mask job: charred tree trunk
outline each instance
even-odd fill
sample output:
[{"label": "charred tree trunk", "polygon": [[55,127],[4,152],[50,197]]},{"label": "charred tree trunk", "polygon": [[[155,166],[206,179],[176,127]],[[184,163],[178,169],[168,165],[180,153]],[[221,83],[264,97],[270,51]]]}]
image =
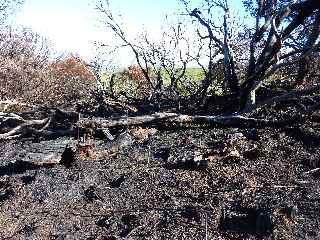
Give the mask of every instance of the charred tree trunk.
[{"label": "charred tree trunk", "polygon": [[[251,43],[251,58],[249,62],[249,69],[247,78],[241,86],[241,94],[240,101],[241,109],[250,109],[255,103],[255,93],[265,79],[266,73],[270,67],[279,62],[279,53],[282,47],[282,42],[289,37],[292,32],[303,23],[310,16],[320,9],[320,2],[316,0],[308,0],[304,2],[291,4],[278,11],[278,13],[274,16],[270,16],[270,20],[266,21],[265,25],[260,28],[257,20],[256,28],[257,27],[255,35]],[[262,35],[266,32],[269,27],[270,29],[264,48],[256,61],[254,58],[255,44],[262,39]],[[285,18],[292,13],[297,13],[292,20],[280,34],[277,29]],[[306,70],[304,64],[301,64],[301,73],[305,74]],[[314,36],[319,37],[319,32],[317,30]]]},{"label": "charred tree trunk", "polygon": [[[238,107],[234,108],[237,110],[239,105],[240,91],[239,81],[235,69],[235,62],[230,50],[229,37],[229,29],[228,31],[229,23],[228,24],[229,16],[229,11],[228,2],[225,0],[224,4],[218,5],[223,9],[224,13],[223,32],[223,41],[219,40],[213,33],[211,27],[202,17],[200,12],[195,8],[190,14],[190,16],[197,18],[201,25],[205,27],[208,33],[208,37],[210,41],[210,46],[213,42],[223,54],[224,58],[223,59],[224,83],[224,93],[229,96],[232,103]],[[204,98],[204,94],[206,94],[206,91],[212,82],[212,73],[210,67],[211,67],[209,63],[209,70],[204,82],[205,83],[201,89],[202,99]],[[210,58],[211,65],[213,64]],[[211,48],[208,50],[211,51]]]},{"label": "charred tree trunk", "polygon": [[224,25],[223,23],[224,31],[223,53],[224,55],[224,73],[225,85],[225,89],[228,95],[230,95],[232,100],[236,104],[238,105],[239,93],[240,88],[239,87],[239,83],[238,78],[235,71],[235,65],[233,57],[230,51],[229,40],[228,19],[229,21],[229,10],[227,1],[226,0],[226,4],[224,7]]}]

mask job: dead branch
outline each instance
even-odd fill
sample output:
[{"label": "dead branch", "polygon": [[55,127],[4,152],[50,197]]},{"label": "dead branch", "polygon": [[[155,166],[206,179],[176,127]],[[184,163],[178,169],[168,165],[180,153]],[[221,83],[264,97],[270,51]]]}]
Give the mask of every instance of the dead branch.
[{"label": "dead branch", "polygon": [[126,109],[130,112],[136,112],[138,111],[136,107],[130,105],[124,102],[115,100],[110,98],[111,97],[104,97],[103,99],[103,103],[107,105],[108,106],[119,106]]},{"label": "dead branch", "polygon": [[[10,130],[4,133],[0,134],[0,140],[6,140],[19,138],[27,134],[28,133],[37,132],[39,133],[43,131],[49,126],[51,119],[52,118],[47,118],[40,120],[26,120],[19,118],[16,117],[18,116],[13,116],[13,118],[8,118],[7,116],[7,120],[11,120],[16,121],[18,120],[23,122],[22,123],[18,123],[18,125]],[[35,128],[40,126],[40,129]]]},{"label": "dead branch", "polygon": [[23,122],[25,122],[25,120],[20,116],[14,113],[10,113],[0,112],[0,123],[2,124],[7,121],[9,120],[13,120]]},{"label": "dead branch", "polygon": [[314,169],[313,169],[309,171],[303,173],[303,175],[313,174],[319,172],[320,170],[320,168],[316,168]]}]

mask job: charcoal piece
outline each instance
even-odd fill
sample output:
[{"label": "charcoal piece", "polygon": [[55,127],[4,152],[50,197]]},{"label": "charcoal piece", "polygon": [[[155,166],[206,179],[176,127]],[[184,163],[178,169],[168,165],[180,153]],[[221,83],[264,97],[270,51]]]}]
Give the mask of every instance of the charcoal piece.
[{"label": "charcoal piece", "polygon": [[94,186],[90,186],[89,188],[84,191],[85,200],[88,202],[93,202],[94,200],[98,200],[103,201],[103,199],[97,194],[96,189]]},{"label": "charcoal piece", "polygon": [[27,185],[33,183],[31,182],[35,181],[36,177],[35,176],[25,175],[27,176],[22,176],[21,179],[23,183]]},{"label": "charcoal piece", "polygon": [[121,217],[121,220],[124,226],[120,233],[120,237],[125,237],[135,228],[139,225],[139,220],[137,215],[131,214],[126,214]]},{"label": "charcoal piece", "polygon": [[121,175],[121,176],[115,179],[110,182],[109,183],[110,187],[113,188],[119,188],[121,185],[125,180],[125,176],[123,175]]},{"label": "charcoal piece", "polygon": [[182,217],[187,219],[188,221],[192,221],[192,220],[198,223],[202,222],[201,221],[201,215],[197,208],[192,206],[185,206],[183,210],[181,211],[181,215]]},{"label": "charcoal piece", "polygon": [[170,153],[171,149],[168,147],[164,147],[159,149],[155,152],[155,155],[154,153],[155,158],[160,158],[164,160],[165,161],[167,161],[170,155]]},{"label": "charcoal piece", "polygon": [[61,158],[60,163],[61,164],[68,168],[72,166],[76,160],[76,152],[74,148],[69,146],[67,146],[62,154]]},{"label": "charcoal piece", "polygon": [[98,220],[96,223],[97,226],[105,228],[109,228],[110,227],[112,223],[111,222],[111,217],[109,216],[105,216],[107,217],[104,217]]},{"label": "charcoal piece", "polygon": [[14,196],[14,191],[11,189],[5,189],[4,191],[0,191],[0,202],[3,202],[10,199],[10,197]]},{"label": "charcoal piece", "polygon": [[269,210],[262,209],[248,208],[241,208],[239,209],[234,209],[230,210],[226,209],[223,209],[221,215],[219,228],[223,231],[230,232],[242,233],[255,234],[261,234],[263,235],[271,233],[273,228],[271,214]]}]

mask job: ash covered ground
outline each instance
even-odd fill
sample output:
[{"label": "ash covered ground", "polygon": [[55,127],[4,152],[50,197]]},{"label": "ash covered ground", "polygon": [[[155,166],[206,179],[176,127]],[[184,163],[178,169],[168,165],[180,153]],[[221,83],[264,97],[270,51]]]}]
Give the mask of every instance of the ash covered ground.
[{"label": "ash covered ground", "polygon": [[129,144],[125,144],[110,152],[109,142],[97,141],[91,157],[79,158],[69,167],[59,164],[47,164],[39,165],[28,162],[28,153],[40,151],[58,144],[64,144],[71,140],[63,138],[47,141],[23,140],[0,142],[0,239],[316,239],[320,238],[320,174],[317,170],[320,166],[320,123],[305,123],[301,126],[277,128],[195,128],[167,130],[159,130],[145,139],[137,141],[133,137]]}]

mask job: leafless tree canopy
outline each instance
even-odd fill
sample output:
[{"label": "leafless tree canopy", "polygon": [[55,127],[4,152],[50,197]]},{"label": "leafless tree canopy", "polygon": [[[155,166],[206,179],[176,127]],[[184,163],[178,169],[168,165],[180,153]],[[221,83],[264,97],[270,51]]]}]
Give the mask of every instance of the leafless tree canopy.
[{"label": "leafless tree canopy", "polygon": [[[188,95],[198,104],[202,106],[210,104],[210,89],[219,89],[220,94],[225,95],[235,111],[248,111],[257,105],[258,92],[263,88],[269,88],[276,85],[280,87],[286,86],[286,90],[295,88],[300,89],[311,87],[319,84],[317,70],[317,65],[319,61],[319,34],[320,18],[319,2],[315,0],[297,1],[293,3],[289,1],[243,1],[244,7],[252,21],[244,22],[234,16],[228,0],[210,1],[202,1],[196,9],[191,1],[179,0],[186,14],[193,20],[194,30],[193,38],[185,37],[190,35],[190,29],[180,20],[161,36],[159,42],[154,42],[149,38],[147,33],[137,40],[129,39],[120,23],[119,16],[113,13],[111,6],[112,2],[106,1],[99,1],[97,9],[106,26],[124,43],[118,47],[128,46],[135,55],[137,64],[147,83],[150,87],[150,98],[159,102],[159,97],[172,98],[172,94],[165,94],[166,88],[177,96]],[[203,73],[203,80],[196,85],[190,85],[186,71],[190,64],[197,64]],[[184,90],[183,95],[180,89]],[[221,12],[221,16],[216,15]],[[165,80],[165,75],[169,80]]]},{"label": "leafless tree canopy", "polygon": [[[236,42],[239,38],[230,38],[232,31],[229,21],[230,17],[230,10],[227,0],[223,1],[207,1],[201,9],[197,9],[190,10],[188,1],[181,1],[184,5],[190,16],[196,19],[202,26],[207,33],[203,36],[200,28],[198,32],[202,38],[207,38],[215,43],[215,47],[219,49],[224,56],[224,74],[226,87],[240,98],[240,108],[249,108],[256,103],[255,97],[255,93],[264,83],[272,78],[277,77],[277,73],[291,64],[298,63],[299,69],[297,77],[297,81],[302,83],[308,72],[306,59],[318,55],[319,44],[317,40],[319,36],[319,2],[310,0],[293,3],[282,1],[244,1],[245,5],[251,12],[251,16],[255,18],[255,27],[248,27],[242,26],[242,34],[244,38],[242,42],[246,41],[249,47],[246,52],[237,53],[237,46]],[[217,25],[209,14],[218,8],[222,9],[224,13],[223,21],[221,27]],[[247,55],[246,74],[238,75],[237,70],[243,62],[238,61],[240,53],[242,57]],[[201,12],[210,13],[205,15]]]}]

